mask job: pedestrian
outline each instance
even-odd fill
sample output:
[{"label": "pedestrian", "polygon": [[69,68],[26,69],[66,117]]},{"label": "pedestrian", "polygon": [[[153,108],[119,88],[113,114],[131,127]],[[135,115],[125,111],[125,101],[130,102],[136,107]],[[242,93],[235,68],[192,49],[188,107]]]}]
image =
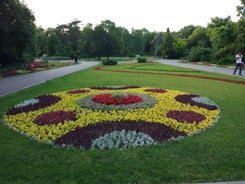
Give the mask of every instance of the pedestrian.
[{"label": "pedestrian", "polygon": [[243,56],[241,52],[239,52],[235,57],[236,62],[236,66],[234,71],[233,74],[234,76],[236,72],[239,67],[239,75],[242,76],[242,72],[241,74],[242,70],[242,64],[243,66],[242,58]]},{"label": "pedestrian", "polygon": [[74,57],[75,60],[75,64],[79,63],[78,62],[78,58],[76,54]]}]

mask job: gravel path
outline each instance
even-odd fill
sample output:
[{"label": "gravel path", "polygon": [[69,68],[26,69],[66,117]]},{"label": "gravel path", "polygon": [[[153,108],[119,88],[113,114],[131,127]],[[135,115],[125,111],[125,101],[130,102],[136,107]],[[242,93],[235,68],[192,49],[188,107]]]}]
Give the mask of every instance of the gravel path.
[{"label": "gravel path", "polygon": [[39,84],[44,82],[50,80],[75,72],[94,66],[98,64],[98,62],[82,62],[81,64],[64,67],[49,70],[38,72],[22,75],[14,76],[1,79],[0,80],[0,97],[13,93],[17,92],[23,89]]}]

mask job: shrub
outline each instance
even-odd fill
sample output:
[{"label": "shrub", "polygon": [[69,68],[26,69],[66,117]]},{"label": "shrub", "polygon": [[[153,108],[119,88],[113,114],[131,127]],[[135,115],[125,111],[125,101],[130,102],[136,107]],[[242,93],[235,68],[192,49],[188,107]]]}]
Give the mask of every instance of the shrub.
[{"label": "shrub", "polygon": [[72,60],[72,58],[68,56],[46,56],[45,58],[48,60]]},{"label": "shrub", "polygon": [[137,60],[138,63],[143,63],[147,62],[147,59],[144,57],[138,57]]},{"label": "shrub", "polygon": [[117,61],[111,60],[102,60],[102,64],[105,65],[117,65]]},{"label": "shrub", "polygon": [[214,63],[222,65],[233,64],[235,64],[235,57],[233,56],[225,56],[227,57],[223,57],[214,62]]},{"label": "shrub", "polygon": [[187,57],[188,61],[192,62],[195,61],[210,61],[211,57],[212,50],[209,48],[198,47],[195,47],[191,48],[191,49]]}]

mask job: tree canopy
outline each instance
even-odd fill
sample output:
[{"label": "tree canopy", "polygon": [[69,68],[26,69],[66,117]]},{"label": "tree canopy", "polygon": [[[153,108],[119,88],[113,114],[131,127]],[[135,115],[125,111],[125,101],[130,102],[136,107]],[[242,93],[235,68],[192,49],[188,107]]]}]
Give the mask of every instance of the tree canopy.
[{"label": "tree canopy", "polygon": [[72,57],[77,54],[80,57],[96,57],[99,59],[102,57],[121,56],[152,55],[157,57],[177,59],[182,58],[186,58],[192,61],[210,61],[225,64],[233,62],[235,53],[239,51],[245,52],[245,1],[241,0],[241,5],[237,6],[237,12],[241,19],[237,22],[233,22],[230,17],[223,18],[215,17],[211,19],[207,27],[188,25],[176,32],[171,32],[169,28],[164,32],[151,32],[144,28],[128,30],[122,27],[117,27],[115,23],[109,20],[104,20],[99,24],[95,26],[92,24],[82,25],[80,20],[75,20],[66,24],[59,25],[55,28],[44,29],[40,27],[36,28],[35,23],[35,18],[30,10],[18,0],[2,0],[0,4],[0,60],[3,67],[15,63],[30,61],[33,56],[39,57],[45,54],[52,56],[68,56]]},{"label": "tree canopy", "polygon": [[25,61],[31,58],[33,53],[35,53],[33,44],[35,29],[35,18],[30,10],[23,4],[18,1],[20,0],[1,0],[0,5],[0,64],[4,66],[14,63]]}]

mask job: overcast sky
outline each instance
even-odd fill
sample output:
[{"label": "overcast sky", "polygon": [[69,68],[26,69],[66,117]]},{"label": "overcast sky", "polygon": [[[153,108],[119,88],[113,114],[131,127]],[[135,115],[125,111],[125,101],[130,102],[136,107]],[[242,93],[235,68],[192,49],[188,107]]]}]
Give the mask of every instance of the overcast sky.
[{"label": "overcast sky", "polygon": [[36,20],[36,25],[45,28],[51,27],[54,28],[61,24],[66,24],[76,19],[81,20],[83,25],[90,23],[94,25],[98,24],[102,21],[108,19],[115,23],[118,28],[120,26],[128,29],[129,31],[133,28],[138,29],[146,28],[150,31],[166,31],[166,29],[170,27],[170,31],[178,31],[185,26],[190,25],[200,25],[205,27],[211,22],[211,18],[217,17],[224,18],[230,16],[235,23],[238,19],[236,10],[236,6],[241,4],[240,0],[22,0],[34,13]]}]

